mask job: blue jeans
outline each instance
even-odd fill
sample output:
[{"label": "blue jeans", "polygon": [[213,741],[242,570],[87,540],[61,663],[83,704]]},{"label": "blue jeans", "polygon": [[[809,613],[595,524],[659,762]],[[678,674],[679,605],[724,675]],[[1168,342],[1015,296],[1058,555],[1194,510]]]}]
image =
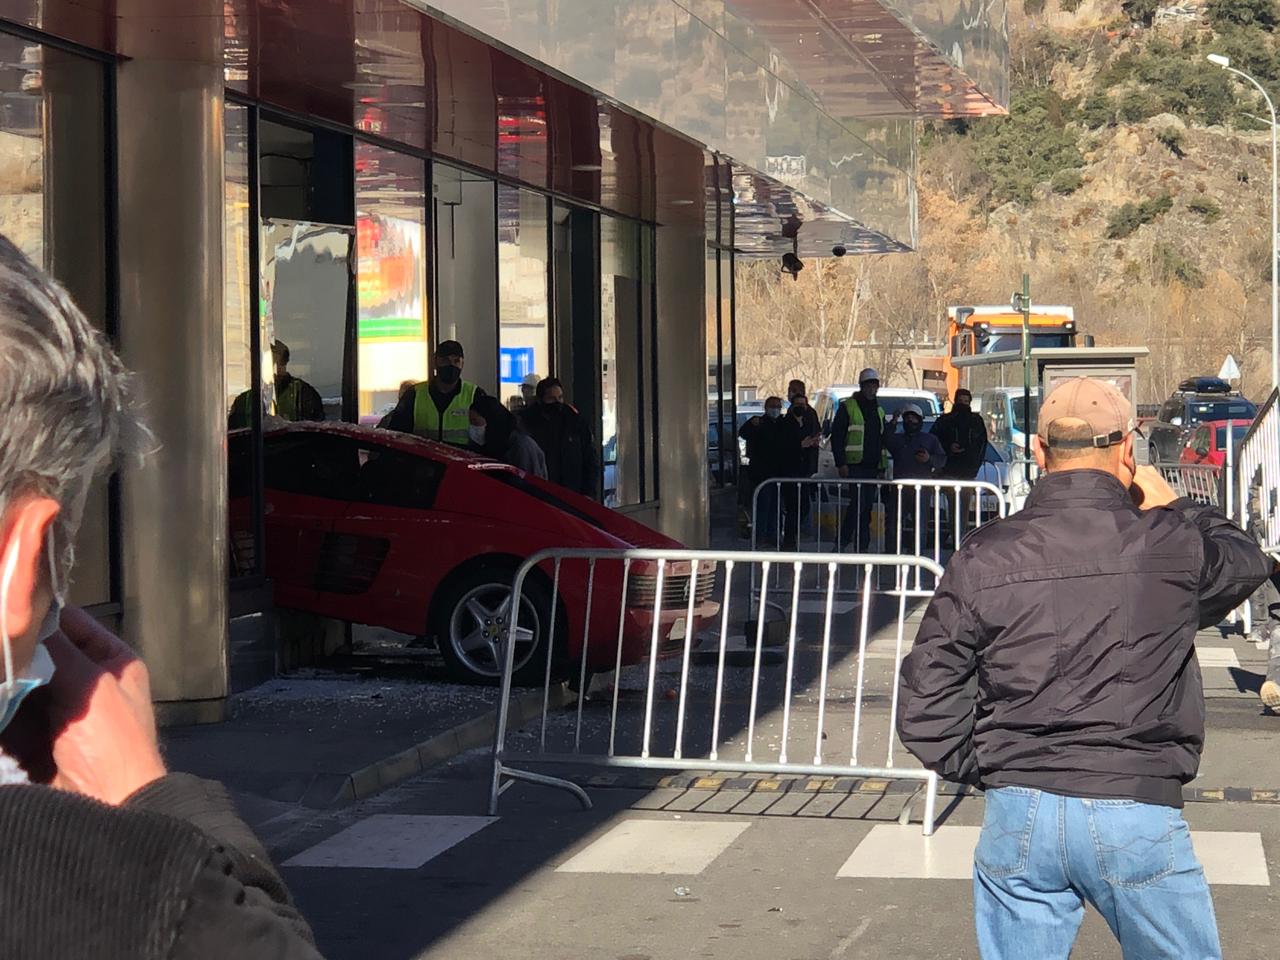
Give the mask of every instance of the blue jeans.
[{"label": "blue jeans", "polygon": [[977,936],[983,960],[1067,960],[1088,901],[1102,914],[1120,944],[1125,960],[1220,960],[1221,952],[1213,906],[1204,873],[1194,853],[1187,824],[1179,809],[1130,801],[1070,798],[1030,788],[1006,787],[987,791],[983,827],[975,854],[974,895]]}]

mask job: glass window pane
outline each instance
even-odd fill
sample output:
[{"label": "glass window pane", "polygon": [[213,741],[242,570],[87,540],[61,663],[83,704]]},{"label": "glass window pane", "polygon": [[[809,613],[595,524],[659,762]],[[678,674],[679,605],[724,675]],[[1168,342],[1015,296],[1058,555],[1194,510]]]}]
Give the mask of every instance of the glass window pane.
[{"label": "glass window pane", "polygon": [[[105,131],[104,68],[101,63],[0,33],[0,217],[5,235],[24,253],[63,284],[94,327],[107,330],[105,200]],[[113,601],[111,586],[111,514],[108,478],[96,480],[88,492],[76,541],[76,562],[68,599],[79,606]]]},{"label": "glass window pane", "polygon": [[635,505],[646,499],[643,478],[650,451],[646,449],[646,433],[652,429],[645,412],[644,369],[647,354],[642,351],[642,268],[639,223],[602,215],[601,220],[601,367],[602,401],[601,429],[604,451],[607,506]]},{"label": "glass window pane", "polygon": [[499,398],[516,410],[532,397],[521,389],[523,383],[547,376],[550,371],[550,353],[548,283],[548,201],[543,194],[501,184],[498,188],[498,262],[500,337],[499,344]]},{"label": "glass window pane", "polygon": [[495,242],[496,202],[494,181],[440,162],[432,165],[434,207],[433,226],[435,237],[436,293],[435,314],[437,342],[457,339],[465,349],[464,378],[496,395],[498,386],[497,300],[494,294],[498,250]]},{"label": "glass window pane", "polygon": [[251,302],[249,155],[250,110],[245,106],[229,103],[224,106],[224,356],[225,400],[230,434],[228,471],[229,489],[229,576],[233,579],[258,574],[261,552],[256,541],[256,525],[253,512],[253,492],[257,485],[253,444],[250,431],[254,401],[251,326],[257,315]]},{"label": "glass window pane", "polygon": [[427,281],[425,165],[423,160],[357,141],[355,151],[358,276],[357,280],[358,410],[361,422],[375,424],[393,409],[404,384],[427,380],[431,367]]}]

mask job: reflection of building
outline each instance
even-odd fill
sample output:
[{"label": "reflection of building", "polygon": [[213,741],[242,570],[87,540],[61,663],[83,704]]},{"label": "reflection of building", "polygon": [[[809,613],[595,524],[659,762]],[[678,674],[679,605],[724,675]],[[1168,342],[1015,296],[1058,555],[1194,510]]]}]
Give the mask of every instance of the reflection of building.
[{"label": "reflection of building", "polygon": [[434,343],[450,337],[466,344],[468,378],[507,396],[524,372],[558,375],[608,452],[608,483],[622,509],[695,545],[707,537],[707,406],[722,418],[717,456],[733,458],[734,259],[799,249],[801,257],[905,249],[915,241],[914,128],[919,116],[967,116],[998,110],[1006,94],[1004,2],[984,3],[976,24],[967,5],[875,0],[701,0],[696,17],[675,0],[506,0],[184,0],[179,18],[169,2],[0,1],[0,227],[58,275],[139,372],[160,452],[93,496],[87,512],[75,598],[118,624],[152,662],[157,698],[213,712],[255,652],[253,626],[270,622],[271,586],[263,580],[265,556],[285,548],[264,535],[262,443],[235,443],[242,488],[226,493],[226,413],[246,389],[270,402],[273,337],[289,344],[291,371],[317,386],[331,419],[375,418],[407,381],[427,375]]}]

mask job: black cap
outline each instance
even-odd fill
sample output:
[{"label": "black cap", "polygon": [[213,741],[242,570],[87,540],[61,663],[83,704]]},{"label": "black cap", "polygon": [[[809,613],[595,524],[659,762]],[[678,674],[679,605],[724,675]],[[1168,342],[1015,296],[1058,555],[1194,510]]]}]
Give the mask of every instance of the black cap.
[{"label": "black cap", "polygon": [[438,345],[435,352],[435,357],[446,357],[453,356],[466,357],[462,346],[457,340],[447,340]]}]

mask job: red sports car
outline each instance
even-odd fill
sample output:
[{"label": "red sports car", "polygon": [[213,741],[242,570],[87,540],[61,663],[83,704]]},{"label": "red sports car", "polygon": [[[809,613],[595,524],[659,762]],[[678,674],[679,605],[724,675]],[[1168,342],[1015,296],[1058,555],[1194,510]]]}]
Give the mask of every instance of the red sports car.
[{"label": "red sports car", "polygon": [[1252,424],[1252,419],[1236,419],[1229,421],[1208,421],[1200,423],[1191,434],[1181,452],[1180,462],[1184,464],[1203,464],[1221,467],[1225,465],[1228,432],[1231,436],[1231,444],[1238,449]]},{"label": "red sports car", "polygon": [[[408,634],[433,636],[451,672],[461,680],[493,682],[500,674],[499,652],[509,626],[513,574],[524,559],[545,548],[680,548],[681,544],[593,501],[514,469],[448,446],[401,433],[339,423],[294,423],[264,434],[264,502],[266,574],[274,583],[276,605]],[[562,562],[552,640],[552,563],[544,564],[526,583],[520,605],[515,656],[516,683],[541,683],[550,641],[555,672],[564,676],[580,668],[587,608],[588,563],[576,560]],[[640,662],[652,647],[657,564],[638,560],[631,565],[623,598],[621,562],[597,562],[591,599],[587,666],[594,672],[615,667],[622,619],[622,663]],[[660,653],[681,647],[684,636],[714,614],[712,564],[698,577],[693,623],[686,623],[692,568],[686,563],[666,565],[658,624]],[[232,570],[252,570],[252,461],[249,433],[232,433],[229,452]]]}]

